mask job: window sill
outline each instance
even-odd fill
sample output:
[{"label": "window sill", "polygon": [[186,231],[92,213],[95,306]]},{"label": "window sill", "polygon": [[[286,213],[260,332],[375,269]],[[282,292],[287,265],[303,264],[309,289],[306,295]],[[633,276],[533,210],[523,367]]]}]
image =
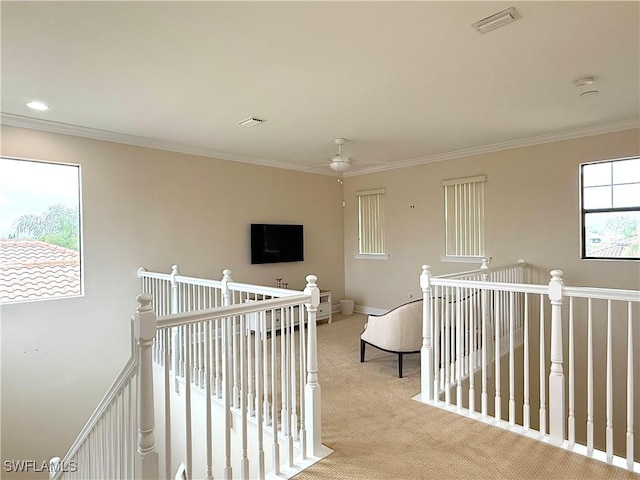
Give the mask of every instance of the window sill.
[{"label": "window sill", "polygon": [[377,260],[386,260],[390,257],[389,256],[388,254],[356,254],[355,257],[356,259]]},{"label": "window sill", "polygon": [[440,258],[441,262],[448,263],[472,263],[482,264],[485,260],[487,264],[491,262],[491,257],[479,256],[441,256]]}]

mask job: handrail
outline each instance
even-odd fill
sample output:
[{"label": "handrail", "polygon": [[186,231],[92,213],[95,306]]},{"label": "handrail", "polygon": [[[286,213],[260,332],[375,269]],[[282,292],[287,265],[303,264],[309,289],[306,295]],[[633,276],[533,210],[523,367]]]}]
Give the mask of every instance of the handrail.
[{"label": "handrail", "polygon": [[443,286],[453,286],[480,289],[527,293],[534,293],[543,294],[548,292],[548,285],[522,284],[498,282],[449,279],[443,279],[439,277],[432,277],[430,281],[432,285]]},{"label": "handrail", "polygon": [[495,272],[500,272],[514,268],[524,268],[527,266],[527,262],[523,260],[519,260],[518,263],[513,263],[510,265],[503,265],[499,267],[478,268],[474,270],[471,270],[464,272],[449,273],[445,275],[440,275],[432,278],[454,278],[465,277],[469,275],[478,275],[487,274]]},{"label": "handrail", "polygon": [[[524,284],[484,281],[462,280],[457,279],[437,277],[432,277],[430,281],[432,285],[443,286],[462,287],[515,292],[544,294],[548,292],[548,285]],[[563,286],[562,292],[565,296],[581,298],[590,298],[619,301],[640,302],[640,293],[635,290],[624,290],[607,288]]]},{"label": "handrail", "polygon": [[[78,453],[78,451],[112,402],[117,394],[125,386],[127,381],[131,380],[137,371],[137,360],[135,356],[131,356],[126,363],[103,397],[94,411],[85,424],[83,428],[61,461],[61,465],[68,465],[73,457]],[[51,479],[54,480],[60,477],[65,469],[59,469]]]},{"label": "handrail", "polygon": [[250,284],[235,282],[229,282],[228,287],[230,290],[235,291],[251,293],[255,293],[277,297],[281,297],[297,295],[301,293],[300,291],[287,289]]},{"label": "handrail", "polygon": [[140,267],[137,271],[137,274],[139,278],[148,278],[164,280],[170,280],[171,278],[171,274],[160,273],[156,272],[151,272],[147,271],[144,267]]},{"label": "handrail", "polygon": [[640,302],[640,291],[636,290],[625,290],[594,287],[563,287],[562,293],[566,296],[572,297],[589,298],[611,300],[617,301]]},{"label": "handrail", "polygon": [[489,274],[489,273],[502,271],[514,268],[524,268],[528,266],[525,260],[521,260],[516,263],[508,265],[493,267],[484,268],[480,268],[473,270],[442,275],[433,278],[447,279],[448,278],[454,278],[477,274]]},{"label": "handrail", "polygon": [[[176,283],[182,283],[194,285],[207,287],[222,288],[222,281],[218,280],[187,276],[180,275],[176,275],[175,278]],[[171,280],[171,276],[169,274],[169,280]]]},{"label": "handrail", "polygon": [[[179,275],[172,276],[171,274],[152,272],[147,271],[144,267],[140,267],[137,272],[139,278],[148,278],[169,281],[173,280],[178,283],[207,287],[222,289],[224,283],[220,280],[209,279],[189,276]],[[287,289],[231,281],[227,283],[229,290],[234,291],[279,297],[296,295],[301,292],[297,290]]]},{"label": "handrail", "polygon": [[162,329],[186,325],[199,322],[224,318],[233,316],[259,312],[278,308],[282,308],[311,302],[311,294],[298,294],[298,295],[246,303],[224,306],[184,313],[172,314],[157,318],[157,328]]}]

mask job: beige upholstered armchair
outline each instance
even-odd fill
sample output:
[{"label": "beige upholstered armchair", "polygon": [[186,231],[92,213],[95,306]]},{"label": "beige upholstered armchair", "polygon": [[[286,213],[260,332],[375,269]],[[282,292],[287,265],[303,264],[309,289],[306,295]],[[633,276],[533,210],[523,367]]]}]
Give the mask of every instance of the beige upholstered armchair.
[{"label": "beige upholstered armchair", "polygon": [[422,300],[417,300],[399,306],[382,315],[369,315],[365,328],[361,335],[360,361],[365,362],[365,348],[367,344],[371,345],[381,350],[398,354],[398,368],[399,378],[402,378],[402,366],[403,354],[419,353],[422,345]]}]

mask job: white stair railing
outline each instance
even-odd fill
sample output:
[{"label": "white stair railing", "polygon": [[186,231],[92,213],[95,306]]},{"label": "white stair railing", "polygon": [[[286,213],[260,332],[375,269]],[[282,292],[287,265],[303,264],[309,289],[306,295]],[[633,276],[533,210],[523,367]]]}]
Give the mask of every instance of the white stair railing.
[{"label": "white stair railing", "polygon": [[[139,270],[144,290],[156,294],[144,293],[138,296],[138,309],[132,319],[132,355],[66,455],[51,459],[51,479],[73,478],[148,479],[171,478],[183,461],[186,478],[264,478],[268,475],[290,477],[332,452],[321,444],[320,387],[318,382],[316,320],[319,292],[314,275],[308,276],[304,292],[232,282],[230,270],[225,270],[222,281],[182,277],[175,266],[168,279],[164,275]],[[152,306],[165,314],[156,318]],[[157,449],[155,439],[158,434],[162,441]],[[194,467],[194,457],[203,461]],[[163,419],[156,427],[155,419]],[[254,320],[252,329],[248,319]]]},{"label": "white stair railing", "polygon": [[[639,322],[640,291],[564,286],[561,270],[552,270],[549,285],[535,285],[518,282],[431,276],[430,267],[424,265],[420,279],[424,301],[421,393],[415,399],[520,433],[635,471],[639,470],[638,455],[634,442],[634,413],[639,408],[634,392],[634,377],[637,373],[638,349],[634,347],[634,324]],[[500,338],[506,338],[506,352],[500,345]],[[625,427],[613,430],[614,423]],[[449,393],[455,385],[456,397]],[[605,426],[599,432],[596,426],[600,424]],[[569,362],[565,376],[565,360]],[[563,331],[568,333],[568,338],[563,338]]]},{"label": "white stair railing", "polygon": [[[163,385],[162,399],[164,472],[175,471],[175,450],[184,451],[183,461],[187,478],[194,476],[231,478],[264,477],[267,473],[289,476],[331,452],[321,444],[320,415],[320,388],[317,378],[317,347],[315,322],[319,293],[314,276],[308,276],[305,292],[233,282],[230,270],[225,270],[221,281],[182,276],[175,265],[170,275],[139,270],[143,289],[160,297],[158,308],[175,313],[158,317],[158,327],[154,349],[154,362],[158,370],[156,387]],[[198,409],[204,403],[203,418],[196,418]],[[200,475],[197,457],[206,465]],[[207,426],[199,433],[195,431],[198,425]],[[222,452],[223,456],[216,459],[213,452]],[[202,402],[199,397],[210,398],[212,402]],[[212,432],[223,439],[218,442]]]},{"label": "white stair railing", "polygon": [[[429,332],[423,339],[422,372],[434,372],[434,378],[424,375],[422,380],[431,386],[423,385],[424,392],[443,394],[447,405],[451,403],[451,389],[456,388],[456,404],[461,406],[462,384],[468,378],[470,385],[469,403],[475,406],[475,382],[472,374],[481,369],[482,363],[497,362],[497,374],[499,375],[500,356],[509,352],[510,342],[517,346],[522,343],[522,327],[521,316],[516,316],[513,326],[506,315],[509,307],[509,296],[502,292],[486,293],[477,288],[467,286],[440,284],[439,281],[460,280],[483,282],[494,281],[512,281],[523,282],[526,276],[527,263],[522,260],[512,265],[489,268],[488,259],[484,259],[481,269],[432,278],[429,266],[424,266],[420,281],[423,292],[423,318],[431,322],[422,329]],[[512,306],[519,313],[522,309],[522,297],[516,296]],[[492,334],[482,337],[482,327]],[[512,327],[515,335],[510,335]],[[481,342],[487,340],[486,345]]]},{"label": "white stair railing", "polygon": [[138,309],[132,317],[132,347],[131,356],[98,405],[67,453],[62,459],[55,457],[50,461],[50,479],[56,479],[130,479],[134,478],[151,479],[158,479],[157,456],[153,431],[153,405],[151,365],[151,345],[155,332],[155,315],[151,308],[151,296],[142,294],[138,296]]}]

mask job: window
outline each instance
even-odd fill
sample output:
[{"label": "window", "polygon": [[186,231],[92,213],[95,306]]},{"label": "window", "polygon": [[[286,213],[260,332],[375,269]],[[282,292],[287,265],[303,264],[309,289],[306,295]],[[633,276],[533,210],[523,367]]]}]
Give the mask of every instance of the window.
[{"label": "window", "polygon": [[385,251],[383,223],[384,219],[384,196],[387,191],[383,188],[378,189],[356,192],[358,199],[359,237],[359,243],[358,258],[375,258],[384,259],[388,258]]},{"label": "window", "polygon": [[5,158],[0,159],[0,303],[5,303],[75,296],[81,294],[80,241],[80,166]]},{"label": "window", "polygon": [[582,258],[591,259],[640,259],[640,157],[585,164],[581,165],[581,194],[582,236]]},{"label": "window", "polygon": [[484,186],[487,180],[486,175],[446,180],[441,183],[444,189],[445,219],[445,259],[455,257],[461,258],[472,257],[484,258],[485,252],[484,219]]}]

